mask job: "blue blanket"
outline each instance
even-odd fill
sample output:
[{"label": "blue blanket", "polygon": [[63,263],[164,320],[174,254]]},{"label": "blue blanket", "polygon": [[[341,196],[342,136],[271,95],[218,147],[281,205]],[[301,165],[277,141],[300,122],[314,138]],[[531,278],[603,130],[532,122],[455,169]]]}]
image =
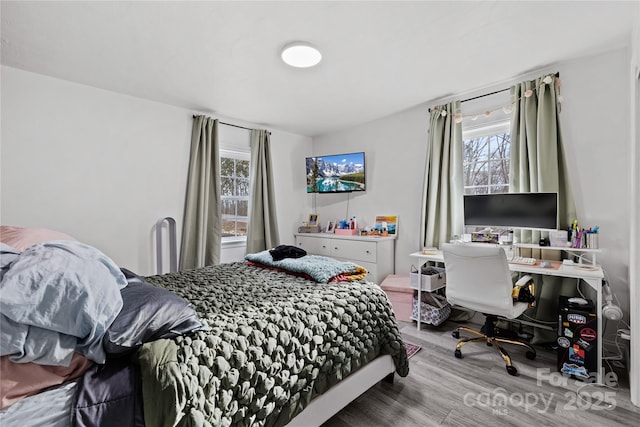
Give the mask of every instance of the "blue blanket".
[{"label": "blue blanket", "polygon": [[48,365],[68,366],[75,351],[98,363],[104,363],[106,356],[102,346],[102,338],[106,330],[121,310],[123,304],[120,289],[127,285],[126,278],[114,262],[98,250],[76,241],[49,241],[29,248],[13,257],[0,281],[0,356],[8,355],[14,363],[32,362]]},{"label": "blue blanket", "polygon": [[249,261],[277,268],[296,273],[305,274],[309,275],[312,279],[319,283],[328,283],[330,279],[341,274],[356,274],[363,268],[351,262],[341,261],[328,257],[316,255],[308,255],[298,258],[288,258],[278,261],[274,261],[272,256],[268,250],[260,252],[246,255],[245,259]]}]

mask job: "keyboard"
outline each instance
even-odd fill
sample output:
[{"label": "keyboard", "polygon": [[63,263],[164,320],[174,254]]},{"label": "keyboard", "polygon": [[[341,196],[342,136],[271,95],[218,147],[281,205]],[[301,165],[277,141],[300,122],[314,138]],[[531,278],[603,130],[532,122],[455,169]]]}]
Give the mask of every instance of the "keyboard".
[{"label": "keyboard", "polygon": [[535,265],[537,261],[535,258],[523,257],[519,256],[515,256],[511,258],[507,258],[509,263],[520,264],[531,265]]}]

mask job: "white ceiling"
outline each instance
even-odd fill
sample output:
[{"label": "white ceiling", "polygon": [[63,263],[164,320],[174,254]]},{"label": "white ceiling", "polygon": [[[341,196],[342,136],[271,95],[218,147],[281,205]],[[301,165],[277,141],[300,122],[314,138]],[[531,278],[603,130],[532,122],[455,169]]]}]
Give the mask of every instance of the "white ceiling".
[{"label": "white ceiling", "polygon": [[[304,1],[214,2],[117,2],[73,1],[16,2],[1,1],[1,62],[5,65],[202,112],[206,112],[300,134],[314,136],[374,120],[424,102],[486,86],[559,61],[629,44],[636,2],[590,1],[549,2],[531,1],[418,1],[308,2]],[[314,69],[293,69],[279,60],[280,47],[294,40],[304,40],[319,46],[324,60]]]}]

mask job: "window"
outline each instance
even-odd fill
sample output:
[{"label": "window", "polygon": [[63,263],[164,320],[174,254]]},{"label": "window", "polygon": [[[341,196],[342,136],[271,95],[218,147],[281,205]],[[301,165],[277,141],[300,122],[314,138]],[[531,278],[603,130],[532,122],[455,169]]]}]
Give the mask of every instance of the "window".
[{"label": "window", "polygon": [[510,121],[481,126],[474,129],[464,129],[463,134],[463,168],[464,194],[476,194],[507,193],[509,189],[510,134]]},{"label": "window", "polygon": [[220,150],[221,174],[221,179],[222,227],[222,241],[242,240],[246,239],[248,220],[249,186],[249,153]]}]

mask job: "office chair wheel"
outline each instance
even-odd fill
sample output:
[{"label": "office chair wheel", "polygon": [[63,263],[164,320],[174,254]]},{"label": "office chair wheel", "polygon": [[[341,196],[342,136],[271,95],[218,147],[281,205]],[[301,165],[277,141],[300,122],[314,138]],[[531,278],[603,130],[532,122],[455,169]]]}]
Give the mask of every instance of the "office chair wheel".
[{"label": "office chair wheel", "polygon": [[532,351],[527,351],[526,354],[526,358],[530,360],[535,360],[536,358],[536,353]]},{"label": "office chair wheel", "polygon": [[506,366],[506,369],[509,374],[513,376],[516,376],[517,374],[517,368],[514,366]]},{"label": "office chair wheel", "polygon": [[460,335],[459,331],[458,330],[454,330],[451,334],[453,338],[458,339],[459,339]]},{"label": "office chair wheel", "polygon": [[462,354],[460,350],[456,349],[454,352],[454,356],[459,359],[463,358],[462,357]]}]

